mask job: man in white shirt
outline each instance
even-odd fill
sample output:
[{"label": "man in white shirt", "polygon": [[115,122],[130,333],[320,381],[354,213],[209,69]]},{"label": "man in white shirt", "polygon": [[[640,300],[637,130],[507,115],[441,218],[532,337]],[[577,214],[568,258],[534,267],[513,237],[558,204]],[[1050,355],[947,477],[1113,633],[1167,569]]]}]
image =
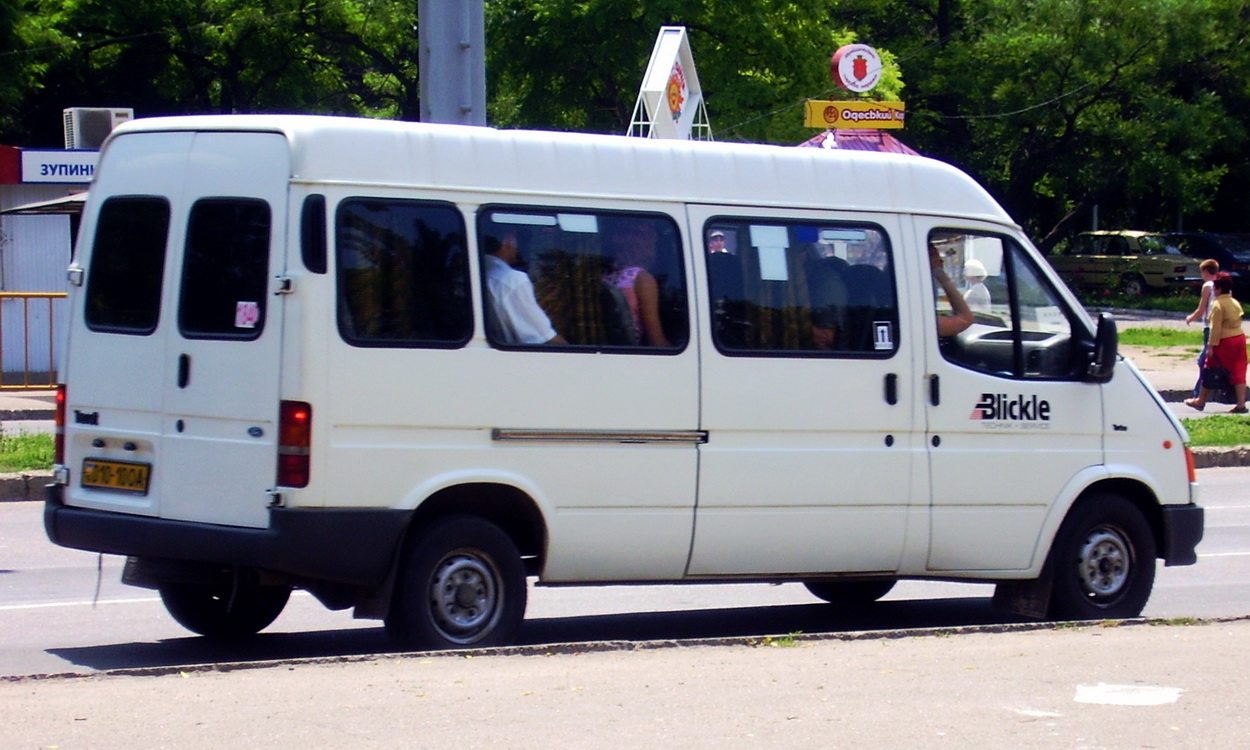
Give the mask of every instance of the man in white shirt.
[{"label": "man in white shirt", "polygon": [[566,340],[555,331],[547,315],[537,303],[533,285],[527,274],[512,267],[520,256],[515,229],[503,228],[503,234],[497,239],[488,236],[485,241],[487,253],[482,256],[486,275],[488,328],[492,336],[505,344],[566,344]]}]

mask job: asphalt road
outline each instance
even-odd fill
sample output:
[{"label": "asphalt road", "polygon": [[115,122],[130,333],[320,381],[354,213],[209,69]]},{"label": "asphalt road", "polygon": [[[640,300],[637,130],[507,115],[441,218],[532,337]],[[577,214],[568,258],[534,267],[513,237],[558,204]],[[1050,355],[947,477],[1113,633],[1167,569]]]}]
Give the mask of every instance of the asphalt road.
[{"label": "asphalt road", "polygon": [[[329,612],[309,596],[297,594],[276,624],[247,644],[219,645],[191,636],[169,618],[153,592],[120,585],[121,559],[57,548],[43,537],[40,503],[0,503],[0,633],[0,676],[75,673],[256,660],[331,657],[384,653],[391,649],[377,621],[353,621],[348,612]],[[813,599],[801,585],[698,585],[533,589],[520,644],[590,644],[605,641],[641,641],[852,632],[883,629],[947,627],[1018,622],[990,607],[991,586],[932,582],[903,582],[881,603],[860,613],[839,612]],[[1144,615],[1158,618],[1250,616],[1250,469],[1225,468],[1199,471],[1203,503],[1207,508],[1207,529],[1198,566],[1159,569],[1155,591]]]}]

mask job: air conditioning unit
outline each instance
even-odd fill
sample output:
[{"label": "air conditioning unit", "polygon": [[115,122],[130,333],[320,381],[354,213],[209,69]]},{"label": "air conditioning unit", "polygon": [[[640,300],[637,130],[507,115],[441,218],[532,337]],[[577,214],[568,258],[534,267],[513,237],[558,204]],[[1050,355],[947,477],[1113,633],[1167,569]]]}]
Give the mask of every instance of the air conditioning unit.
[{"label": "air conditioning unit", "polygon": [[134,118],[134,110],[130,108],[96,108],[74,107],[63,110],[65,149],[98,149],[112,130],[118,125]]}]

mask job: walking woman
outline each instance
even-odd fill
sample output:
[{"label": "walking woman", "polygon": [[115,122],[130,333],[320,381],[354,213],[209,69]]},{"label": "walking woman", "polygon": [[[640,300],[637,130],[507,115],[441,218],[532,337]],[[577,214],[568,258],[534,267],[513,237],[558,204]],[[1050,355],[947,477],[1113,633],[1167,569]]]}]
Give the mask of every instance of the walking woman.
[{"label": "walking woman", "polygon": [[[1247,357],[1246,338],[1242,328],[1243,309],[1241,305],[1232,295],[1232,278],[1227,272],[1219,272],[1214,279],[1215,296],[1210,313],[1210,336],[1206,364],[1208,368],[1219,366],[1229,371],[1229,384],[1234,388],[1236,404],[1230,413],[1246,413],[1246,383]],[[1204,383],[1197,397],[1185,400],[1187,405],[1200,411],[1204,409],[1211,390]]]},{"label": "walking woman", "polygon": [[1203,323],[1203,343],[1197,361],[1199,373],[1192,391],[1193,396],[1198,396],[1201,388],[1202,375],[1208,351],[1210,334],[1210,327],[1209,314],[1215,298],[1214,280],[1220,269],[1218,261],[1211,259],[1205,259],[1199,266],[1201,277],[1203,281],[1200,290],[1200,299],[1198,307],[1186,317],[1186,325],[1200,319]]}]

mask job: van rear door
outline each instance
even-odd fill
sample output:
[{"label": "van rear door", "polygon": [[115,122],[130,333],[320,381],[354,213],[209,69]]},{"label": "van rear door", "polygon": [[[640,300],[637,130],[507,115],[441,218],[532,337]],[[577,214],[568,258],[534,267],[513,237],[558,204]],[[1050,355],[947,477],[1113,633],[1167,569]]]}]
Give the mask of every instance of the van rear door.
[{"label": "van rear door", "polygon": [[[89,505],[147,513],[173,519],[258,527],[267,525],[267,507],[274,481],[282,309],[272,291],[284,267],[283,254],[289,157],[285,138],[272,133],[162,133],[118,136],[106,152],[94,192],[106,196],[95,224],[91,258],[87,259],[85,329],[73,342],[69,373],[71,457],[83,456],[83,475],[70,494]],[[167,223],[165,253],[146,259],[157,271],[131,269],[131,273],[152,275],[145,287],[154,297],[149,320],[92,325],[100,305],[120,304],[107,293],[127,271],[112,268],[129,230],[154,235],[160,231],[133,216],[147,212],[151,224]],[[100,487],[94,461],[149,468],[148,486]],[[128,223],[111,221],[114,214],[130,216]],[[155,237],[147,237],[147,247],[160,247]]]}]

